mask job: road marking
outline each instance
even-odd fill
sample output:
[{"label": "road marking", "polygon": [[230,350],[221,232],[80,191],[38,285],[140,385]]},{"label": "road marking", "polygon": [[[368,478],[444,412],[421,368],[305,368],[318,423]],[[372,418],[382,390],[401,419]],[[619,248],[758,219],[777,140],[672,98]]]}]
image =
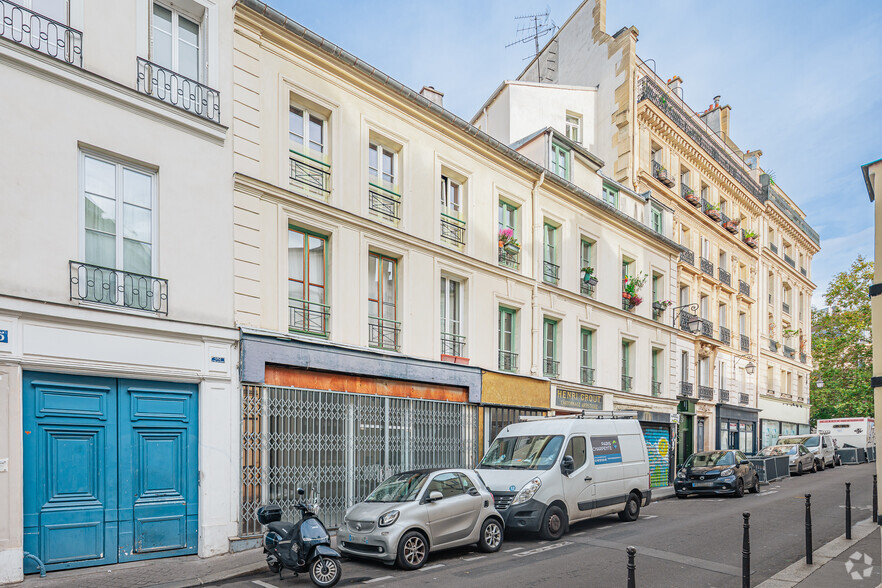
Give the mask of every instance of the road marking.
[{"label": "road marking", "polygon": [[513,557],[519,557],[535,555],[541,553],[555,549],[567,546],[572,544],[572,542],[566,541],[558,542],[545,545],[542,547],[514,554]]},{"label": "road marking", "polygon": [[487,556],[483,555],[481,555],[479,556],[471,557],[467,558],[461,558],[463,562],[464,561],[473,561],[485,558]]},{"label": "road marking", "polygon": [[599,528],[596,530],[603,530],[611,528],[614,525],[608,525]]},{"label": "road marking", "polygon": [[769,491],[759,493],[759,496],[763,496],[770,495],[774,494],[778,492],[778,490],[767,490]]},{"label": "road marking", "polygon": [[579,532],[571,534],[571,536],[575,537],[580,536],[584,534],[584,531],[580,532]]},{"label": "road marking", "polygon": [[516,547],[505,550],[503,551],[507,553],[509,552],[512,552],[524,549],[523,547]]},{"label": "road marking", "polygon": [[656,518],[659,516],[657,515],[646,515],[640,518],[645,519],[651,519]]},{"label": "road marking", "polygon": [[257,580],[253,580],[252,583],[261,586],[265,588],[277,588],[273,585],[262,581]]},{"label": "road marking", "polygon": [[368,584],[385,580],[393,579],[393,576],[389,575],[372,579],[361,582],[364,584]]},{"label": "road marking", "polygon": [[[675,553],[646,547],[636,546],[638,554],[642,556],[647,556],[679,563],[702,569],[725,574],[737,577],[741,575],[742,571],[740,567],[732,566]],[[622,551],[626,550],[626,544],[615,542],[589,538],[585,541],[587,544]]]},{"label": "road marking", "polygon": [[436,569],[443,567],[445,567],[445,564],[444,564],[438,563],[440,564],[435,564],[431,566],[424,567],[419,570],[423,571],[426,571]]}]

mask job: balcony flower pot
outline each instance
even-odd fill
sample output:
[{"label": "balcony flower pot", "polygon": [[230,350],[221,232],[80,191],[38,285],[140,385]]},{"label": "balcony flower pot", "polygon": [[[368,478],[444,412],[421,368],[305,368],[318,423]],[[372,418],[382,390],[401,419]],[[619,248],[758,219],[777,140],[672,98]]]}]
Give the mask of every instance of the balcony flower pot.
[{"label": "balcony flower pot", "polygon": [[590,277],[587,281],[588,284],[593,287],[597,285],[598,281],[598,279],[593,277]]},{"label": "balcony flower pot", "polygon": [[731,233],[737,233],[739,227],[740,221],[734,220],[730,220],[724,223],[723,222],[723,227]]},{"label": "balcony flower pot", "polygon": [[757,247],[756,237],[746,237],[743,239],[745,243],[746,244],[752,248],[756,249]]},{"label": "balcony flower pot", "polygon": [[519,253],[519,246],[515,244],[512,243],[508,243],[503,246],[506,252],[514,254]]},{"label": "balcony flower pot", "polygon": [[700,201],[698,197],[693,193],[695,192],[689,192],[684,195],[684,199],[688,202],[693,205],[698,205]]},{"label": "balcony flower pot", "polygon": [[709,217],[718,222],[721,221],[721,215],[719,211],[715,209],[709,208],[705,210],[705,214]]},{"label": "balcony flower pot", "polygon": [[594,277],[594,267],[587,266],[582,268],[582,278],[584,282],[591,286],[596,286],[598,281],[596,277]]}]

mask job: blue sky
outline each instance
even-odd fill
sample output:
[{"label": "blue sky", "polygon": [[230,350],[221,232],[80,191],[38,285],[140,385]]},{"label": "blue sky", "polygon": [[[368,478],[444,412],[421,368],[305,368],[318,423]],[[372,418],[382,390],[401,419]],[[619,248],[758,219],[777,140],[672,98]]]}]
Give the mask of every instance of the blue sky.
[{"label": "blue sky", "polygon": [[[607,31],[611,33],[631,24],[639,29],[638,55],[657,62],[657,73],[665,79],[679,74],[684,80],[685,100],[696,110],[704,110],[718,93],[732,108],[731,137],[743,149],[763,149],[762,167],[773,171],[777,182],[806,213],[808,222],[821,234],[822,250],[813,261],[813,278],[818,286],[814,300],[817,305],[832,275],[846,268],[859,253],[872,259],[873,213],[859,167],[882,156],[882,2],[760,1],[721,2],[626,0],[607,0]],[[268,4],[415,90],[429,84],[444,92],[445,107],[468,121],[502,80],[515,78],[524,67],[529,48],[522,45],[506,49],[505,45],[517,39],[515,16],[550,10],[552,20],[561,26],[581,0],[450,0],[320,1],[271,0]]]}]

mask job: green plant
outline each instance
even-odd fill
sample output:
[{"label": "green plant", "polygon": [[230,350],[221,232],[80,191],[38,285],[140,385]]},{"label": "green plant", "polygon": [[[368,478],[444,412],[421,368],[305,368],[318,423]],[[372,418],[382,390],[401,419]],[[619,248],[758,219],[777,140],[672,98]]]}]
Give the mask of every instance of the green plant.
[{"label": "green plant", "polygon": [[583,281],[587,282],[594,277],[595,268],[588,266],[586,266],[581,269],[583,273]]},{"label": "green plant", "polygon": [[800,333],[800,329],[785,329],[781,332],[785,338],[789,338],[797,335]]},{"label": "green plant", "polygon": [[716,205],[712,203],[708,203],[706,206],[706,210],[711,211],[711,210],[716,211],[720,211],[721,209],[719,205]]},{"label": "green plant", "polygon": [[745,230],[743,237],[746,239],[754,239],[758,236],[757,233],[753,232],[754,231],[747,230],[746,232]]}]

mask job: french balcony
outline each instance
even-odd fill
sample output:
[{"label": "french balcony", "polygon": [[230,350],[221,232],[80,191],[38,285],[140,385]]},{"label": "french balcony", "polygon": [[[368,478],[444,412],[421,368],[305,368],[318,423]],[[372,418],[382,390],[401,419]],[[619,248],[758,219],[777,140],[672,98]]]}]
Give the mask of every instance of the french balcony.
[{"label": "french balcony", "polygon": [[720,222],[722,217],[721,213],[718,207],[709,202],[704,199],[701,199],[701,204],[702,210],[706,216],[717,222]]},{"label": "french balcony", "polygon": [[596,286],[587,281],[580,279],[580,293],[587,296],[591,297],[595,297]]},{"label": "french balcony", "polygon": [[440,220],[441,238],[446,241],[454,245],[460,246],[465,244],[466,230],[466,224],[463,220],[442,213]]},{"label": "french balcony", "polygon": [[630,392],[632,389],[632,376],[622,375],[621,378],[621,390],[624,392]]},{"label": "french balcony", "polygon": [[708,386],[703,386],[699,385],[699,400],[713,400],[714,394],[713,388]]},{"label": "french balcony", "polygon": [[656,178],[662,183],[669,187],[673,187],[676,184],[670,173],[660,163],[653,160],[651,165],[652,171],[652,175]]},{"label": "french balcony", "polygon": [[721,267],[718,270],[718,277],[721,282],[727,286],[731,286],[731,273]]},{"label": "french balcony", "polygon": [[782,302],[782,309],[784,313],[789,314],[790,314],[791,310],[790,304],[786,302]]},{"label": "french balcony", "polygon": [[750,285],[746,282],[742,280],[739,279],[739,293],[744,295],[748,297],[750,297]]},{"label": "french balcony", "polygon": [[680,261],[690,264],[694,266],[695,264],[695,253],[691,250],[686,250],[681,252],[680,257]]},{"label": "french balcony", "polygon": [[581,366],[581,372],[580,383],[587,385],[593,385],[595,382],[595,369],[591,367]]},{"label": "french balcony", "polygon": [[772,252],[773,253],[777,255],[779,250],[778,251],[778,246],[774,243],[769,243],[769,248]]},{"label": "french balcony", "polygon": [[368,207],[370,211],[390,222],[397,222],[400,218],[401,195],[373,183],[369,183],[368,196]]},{"label": "french balcony", "polygon": [[518,354],[514,352],[501,350],[499,351],[498,364],[499,370],[510,372],[517,372],[518,368]]},{"label": "french balcony", "polygon": [[777,353],[778,349],[778,342],[774,340],[770,339],[769,342],[769,347],[770,351],[775,352]]},{"label": "french balcony", "polygon": [[745,335],[740,335],[740,347],[741,351],[748,352],[750,351],[750,340],[749,336]]},{"label": "french balcony", "polygon": [[745,229],[742,229],[742,240],[745,244],[754,249],[758,248],[757,238],[755,235]]},{"label": "french balcony", "polygon": [[713,338],[713,323],[709,320],[705,319],[701,319],[701,330],[700,334],[706,337]]},{"label": "french balcony", "polygon": [[544,358],[543,363],[543,373],[545,377],[553,378],[557,378],[559,375],[559,366],[560,362],[556,361],[552,358]]},{"label": "french balcony", "polygon": [[719,331],[719,340],[725,345],[730,345],[731,341],[731,333],[730,329],[726,328],[727,327],[720,326]]},{"label": "french balcony", "polygon": [[729,391],[724,389],[720,389],[719,392],[719,398],[721,403],[729,403],[730,401],[730,393]]},{"label": "french balcony", "polygon": [[804,364],[808,363],[807,362],[807,354],[804,352],[800,352],[800,362]]},{"label": "french balcony", "polygon": [[165,279],[81,262],[69,261],[70,300],[99,304],[166,315],[168,314],[168,281]]},{"label": "french balcony", "polygon": [[466,339],[465,335],[453,333],[447,333],[441,332],[441,351],[442,355],[446,355],[458,358],[466,358]]},{"label": "french balcony", "polygon": [[220,124],[220,96],[218,91],[169,69],[142,58],[137,57],[137,90],[183,110],[191,113]]},{"label": "french balcony", "polygon": [[498,262],[500,266],[515,270],[519,270],[519,249],[514,248],[500,247],[498,253]]},{"label": "french balcony", "polygon": [[680,381],[680,396],[687,397],[693,397],[693,384],[690,382]]},{"label": "french balcony", "polygon": [[54,20],[18,4],[5,0],[0,0],[0,36],[11,41],[74,66],[82,68],[82,55],[83,33],[63,23]]},{"label": "french balcony", "polygon": [[744,405],[750,404],[749,403],[749,395],[746,393],[740,393],[740,403]]},{"label": "french balcony", "polygon": [[714,278],[714,264],[709,260],[701,256],[700,261],[700,267],[701,271],[710,276]]},{"label": "french balcony", "polygon": [[740,226],[740,219],[730,219],[725,215],[721,215],[722,219],[721,223],[724,229],[733,234],[737,234]]},{"label": "french balcony", "polygon": [[700,199],[694,192],[694,190],[684,183],[681,183],[681,196],[688,202],[694,206],[698,206],[700,203]]},{"label": "french balcony", "polygon": [[401,322],[377,317],[369,316],[369,345],[376,348],[396,351],[400,350],[400,342]]},{"label": "french balcony", "polygon": [[326,163],[293,150],[289,150],[289,180],[292,191],[296,191],[321,200],[326,200],[330,193],[330,166]]},{"label": "french balcony", "polygon": [[688,325],[689,321],[697,316],[686,311],[682,311],[679,316],[680,318],[680,329],[687,332],[691,332]]},{"label": "french balcony", "polygon": [[557,265],[549,261],[543,261],[543,280],[547,283],[558,285],[560,266]]},{"label": "french balcony", "polygon": [[794,358],[795,356],[796,350],[793,348],[785,344],[784,346],[783,344],[783,349],[784,355],[789,356],[787,357]]},{"label": "french balcony", "polygon": [[322,336],[328,336],[329,332],[330,314],[330,306],[319,302],[302,300],[294,298],[289,298],[288,304],[289,318],[289,331]]},{"label": "french balcony", "polygon": [[652,381],[652,396],[655,397],[660,397],[661,395],[661,389],[662,383],[657,381]]},{"label": "french balcony", "polygon": [[796,263],[794,259],[790,257],[787,253],[784,253],[784,259],[785,263],[786,263],[795,269],[796,269]]}]

